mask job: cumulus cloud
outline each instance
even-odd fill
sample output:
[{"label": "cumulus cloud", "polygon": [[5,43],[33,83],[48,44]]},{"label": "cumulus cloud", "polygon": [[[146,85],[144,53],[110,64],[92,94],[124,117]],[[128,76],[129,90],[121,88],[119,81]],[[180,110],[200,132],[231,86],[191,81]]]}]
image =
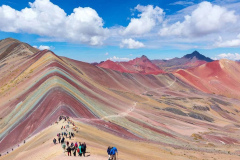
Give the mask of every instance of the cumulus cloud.
[{"label": "cumulus cloud", "polygon": [[107,52],[105,53],[106,57],[109,53]]},{"label": "cumulus cloud", "polygon": [[133,49],[142,48],[146,46],[142,43],[138,41],[136,41],[131,38],[128,39],[123,39],[121,43],[120,44],[121,49],[122,48],[126,48]]},{"label": "cumulus cloud", "polygon": [[37,48],[41,50],[47,49],[48,50],[53,49],[51,50],[56,49],[52,46],[39,45],[41,46],[37,47],[39,46],[34,46],[32,47]]},{"label": "cumulus cloud", "polygon": [[157,6],[154,9],[153,5],[141,6],[143,5],[137,5],[134,9],[142,13],[137,15],[140,18],[131,18],[131,20],[127,27],[122,31],[122,34],[125,35],[139,35],[147,33],[151,31],[153,27],[157,26],[155,25],[162,22],[164,14],[163,9],[162,9]]},{"label": "cumulus cloud", "polygon": [[223,41],[221,36],[220,35],[218,40],[214,45],[214,47],[221,47],[219,48],[224,47],[240,47],[240,33],[237,37],[237,39],[230,40],[224,41]]},{"label": "cumulus cloud", "polygon": [[170,4],[171,5],[181,5],[185,6],[189,5],[193,5],[194,3],[190,1],[178,1]]},{"label": "cumulus cloud", "polygon": [[30,8],[25,8],[20,11],[14,9],[9,6],[5,5],[0,6],[0,17],[1,21],[0,26],[0,30],[3,31],[8,32],[37,34],[38,35],[51,38],[53,40],[57,39],[57,40],[94,45],[101,45],[103,41],[107,38],[108,30],[109,29],[103,28],[103,21],[102,19],[95,10],[89,7],[81,7],[75,8],[71,14],[67,15],[64,10],[59,7],[48,0],[36,0],[32,3],[29,3]]},{"label": "cumulus cloud", "polygon": [[200,3],[196,9],[190,14],[192,15],[186,15],[183,22],[179,21],[171,25],[165,25],[161,30],[160,28],[159,34],[162,36],[173,36],[192,37],[198,37],[207,35],[213,33],[217,32],[223,29],[227,26],[233,24],[237,22],[237,16],[235,15],[235,11],[230,11],[223,7],[216,5],[214,5],[209,2],[203,1],[205,2]]},{"label": "cumulus cloud", "polygon": [[129,61],[131,59],[127,58],[121,58],[114,56],[110,58],[108,58],[108,60],[117,61]]},{"label": "cumulus cloud", "polygon": [[240,54],[236,53],[223,53],[221,54],[220,54],[213,58],[213,59],[217,60],[218,59],[225,59],[236,60],[240,60]]}]

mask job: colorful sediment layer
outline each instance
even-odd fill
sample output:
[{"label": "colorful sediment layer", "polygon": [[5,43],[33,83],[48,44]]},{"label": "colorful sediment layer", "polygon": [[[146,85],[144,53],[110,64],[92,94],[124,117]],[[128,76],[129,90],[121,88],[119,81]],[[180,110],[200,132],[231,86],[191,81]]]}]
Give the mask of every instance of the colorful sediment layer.
[{"label": "colorful sediment layer", "polygon": [[[39,159],[44,157],[44,159],[64,158],[61,148],[52,144],[52,139],[60,130],[58,125],[52,125],[60,115],[70,116],[80,130],[75,140],[88,142],[93,157],[100,156],[94,159],[99,159],[106,154],[106,149],[110,144],[118,147],[121,159],[215,159],[237,159],[240,151],[239,140],[239,121],[240,115],[239,86],[239,64],[231,61],[224,60],[207,63],[193,69],[181,70],[174,73],[146,74],[121,72],[58,56],[49,50],[40,51],[31,49],[20,43],[24,47],[24,54],[12,53],[12,50],[1,59],[0,103],[0,151],[5,159]],[[0,46],[4,50],[13,44],[19,43],[13,40],[0,41]],[[28,142],[16,149],[16,145],[21,144],[24,140]],[[5,155],[8,150],[9,154]]]}]

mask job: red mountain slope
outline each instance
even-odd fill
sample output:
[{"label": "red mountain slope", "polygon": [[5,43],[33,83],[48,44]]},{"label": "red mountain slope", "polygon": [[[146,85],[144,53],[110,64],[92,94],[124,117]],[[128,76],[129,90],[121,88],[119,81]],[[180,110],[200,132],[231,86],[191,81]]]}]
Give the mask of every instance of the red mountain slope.
[{"label": "red mountain slope", "polygon": [[185,70],[178,70],[175,74],[175,75],[191,84],[197,88],[205,92],[210,93],[214,93],[223,95],[228,96],[233,96],[236,98],[240,96],[240,81],[237,75],[239,75],[240,71],[240,64],[236,62],[228,60],[222,59],[224,60],[219,60],[207,63],[198,67],[193,68]]},{"label": "red mountain slope", "polygon": [[108,60],[104,62],[97,65],[98,66],[104,68],[110,69],[122,72],[131,73],[151,74],[157,75],[158,74],[164,73],[164,71],[163,71],[149,60],[146,56],[141,56],[143,57],[137,58],[128,62],[115,62]]}]

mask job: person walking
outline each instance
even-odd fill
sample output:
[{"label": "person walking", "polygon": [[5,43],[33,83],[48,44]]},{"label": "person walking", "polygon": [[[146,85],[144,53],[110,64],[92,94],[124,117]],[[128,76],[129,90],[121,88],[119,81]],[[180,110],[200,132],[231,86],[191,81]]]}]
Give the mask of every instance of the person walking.
[{"label": "person walking", "polygon": [[58,139],[59,145],[60,143],[61,139],[60,135]]},{"label": "person walking", "polygon": [[84,142],[81,146],[83,156],[85,157],[86,149],[86,143]]},{"label": "person walking", "polygon": [[82,155],[81,142],[79,142],[78,153],[81,158]]},{"label": "person walking", "polygon": [[73,155],[76,156],[76,151],[77,149],[74,145],[72,148]]},{"label": "person walking", "polygon": [[109,155],[108,160],[111,160],[111,151],[112,147],[109,146],[107,150],[108,155],[108,157]]},{"label": "person walking", "polygon": [[62,143],[62,147],[65,153],[66,144],[64,143]]},{"label": "person walking", "polygon": [[111,156],[111,158],[112,160],[116,160],[117,158],[118,152],[116,147],[113,147],[110,152]]},{"label": "person walking", "polygon": [[56,146],[56,139],[54,137],[53,142]]},{"label": "person walking", "polygon": [[67,147],[68,157],[70,155],[71,157],[71,147],[69,146]]},{"label": "person walking", "polygon": [[64,143],[65,139],[66,138],[62,137],[61,143]]}]

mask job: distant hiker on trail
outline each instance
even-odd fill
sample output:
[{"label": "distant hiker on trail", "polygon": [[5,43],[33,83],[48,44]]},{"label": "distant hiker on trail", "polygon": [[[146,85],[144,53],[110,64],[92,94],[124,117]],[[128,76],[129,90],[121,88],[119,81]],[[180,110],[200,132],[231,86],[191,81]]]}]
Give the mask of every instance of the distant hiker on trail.
[{"label": "distant hiker on trail", "polygon": [[62,143],[64,143],[65,138],[63,136],[61,142]]},{"label": "distant hiker on trail", "polygon": [[53,142],[55,145],[56,143],[56,139],[54,137]]},{"label": "distant hiker on trail", "polygon": [[74,146],[73,145],[72,151],[74,156],[76,156],[76,154],[77,148]]},{"label": "distant hiker on trail", "polygon": [[85,157],[86,150],[87,146],[86,148],[86,143],[85,142],[81,145],[81,149],[84,157]]},{"label": "distant hiker on trail", "polygon": [[111,152],[110,154],[112,147],[109,146],[107,150],[108,156],[109,156],[108,160],[111,160]]},{"label": "distant hiker on trail", "polygon": [[110,152],[111,156],[111,158],[112,160],[116,160],[118,152],[116,147],[113,147]]},{"label": "distant hiker on trail", "polygon": [[69,146],[69,142],[67,140],[67,146]]},{"label": "distant hiker on trail", "polygon": [[61,139],[60,135],[58,139],[59,145],[60,143]]},{"label": "distant hiker on trail", "polygon": [[71,150],[70,146],[67,147],[68,157],[70,155],[71,157]]},{"label": "distant hiker on trail", "polygon": [[62,147],[65,153],[66,144],[64,143],[63,142]]},{"label": "distant hiker on trail", "polygon": [[25,145],[25,141],[24,139],[24,143]]},{"label": "distant hiker on trail", "polygon": [[82,155],[81,142],[79,142],[79,144],[78,151],[77,151],[79,155],[79,156],[83,156]]}]

